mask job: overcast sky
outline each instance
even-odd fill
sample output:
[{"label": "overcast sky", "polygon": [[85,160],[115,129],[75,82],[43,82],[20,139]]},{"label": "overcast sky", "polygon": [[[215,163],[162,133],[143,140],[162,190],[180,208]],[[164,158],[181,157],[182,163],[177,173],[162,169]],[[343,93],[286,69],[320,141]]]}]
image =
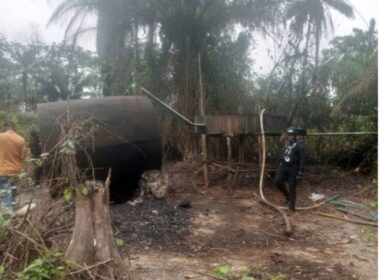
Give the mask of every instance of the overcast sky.
[{"label": "overcast sky", "polygon": [[[10,40],[25,42],[30,40],[38,34],[41,40],[48,43],[62,41],[64,37],[64,26],[55,24],[48,27],[46,25],[49,18],[56,5],[62,1],[59,0],[0,0],[0,33],[4,35]],[[378,0],[349,0],[355,8],[360,14],[356,14],[354,20],[350,20],[334,13],[335,35],[345,35],[350,33],[355,26],[364,30],[371,17],[375,18],[378,24]],[[267,48],[273,49],[273,42],[270,40],[260,42],[257,49],[253,54],[257,61],[256,65],[258,69],[261,67],[265,73],[269,64],[266,58]],[[90,35],[83,38],[80,43],[83,47],[95,50],[94,43],[96,37]]]}]

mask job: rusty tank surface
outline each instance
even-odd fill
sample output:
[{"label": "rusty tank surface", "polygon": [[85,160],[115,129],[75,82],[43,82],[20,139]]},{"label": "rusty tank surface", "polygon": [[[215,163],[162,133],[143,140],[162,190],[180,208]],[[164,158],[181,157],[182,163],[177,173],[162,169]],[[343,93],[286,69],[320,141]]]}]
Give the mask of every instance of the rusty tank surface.
[{"label": "rusty tank surface", "polygon": [[[77,158],[78,166],[83,170],[90,169],[94,171],[95,178],[99,180],[105,180],[109,168],[112,168],[111,189],[111,201],[122,202],[126,200],[138,186],[138,181],[141,175],[146,170],[161,169],[162,159],[161,139],[153,107],[151,102],[146,96],[114,96],[82,100],[74,100],[67,103],[66,101],[38,104],[38,113],[39,135],[41,146],[43,153],[49,153],[58,142],[61,132],[61,127],[68,109],[70,117],[73,122],[87,120],[93,125],[93,136],[84,138],[77,152]],[[50,167],[48,162],[44,167],[46,171]],[[91,167],[90,167],[88,155],[91,159]]]}]

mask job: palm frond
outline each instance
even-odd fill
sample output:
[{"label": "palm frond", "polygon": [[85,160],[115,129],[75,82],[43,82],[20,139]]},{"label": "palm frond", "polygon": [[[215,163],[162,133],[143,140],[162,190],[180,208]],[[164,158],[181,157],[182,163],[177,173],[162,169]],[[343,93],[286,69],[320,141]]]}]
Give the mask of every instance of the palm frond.
[{"label": "palm frond", "polygon": [[80,28],[81,24],[82,23],[83,23],[84,18],[88,12],[88,8],[86,7],[80,7],[71,18],[69,22],[66,27],[64,37],[66,40],[68,37],[70,32],[72,31],[75,33],[74,29],[76,24],[79,22],[79,27],[77,27],[77,29]]},{"label": "palm frond", "polygon": [[324,0],[325,3],[330,7],[349,18],[354,18],[354,14],[353,7],[344,0]]},{"label": "palm frond", "polygon": [[51,24],[56,23],[60,21],[71,12],[77,12],[75,11],[84,7],[88,7],[94,9],[96,5],[96,1],[94,0],[66,0],[64,1],[58,5],[51,16],[48,21],[47,26],[50,26]]},{"label": "palm frond", "polygon": [[332,111],[331,115],[336,115],[341,109],[344,103],[349,97],[365,93],[372,90],[377,94],[378,88],[377,90],[378,82],[378,73],[377,56],[377,52],[374,56],[373,60],[368,70],[363,74],[361,79],[354,83],[352,87],[341,99],[337,104]]}]

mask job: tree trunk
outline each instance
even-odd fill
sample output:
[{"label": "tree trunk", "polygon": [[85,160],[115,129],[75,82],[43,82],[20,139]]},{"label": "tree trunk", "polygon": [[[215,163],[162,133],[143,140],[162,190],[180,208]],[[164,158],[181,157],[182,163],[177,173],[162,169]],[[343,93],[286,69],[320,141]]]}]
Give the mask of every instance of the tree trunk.
[{"label": "tree trunk", "polygon": [[119,1],[109,1],[101,0],[98,5],[98,12],[96,46],[101,65],[101,73],[103,84],[103,96],[121,95],[125,94],[131,75],[130,55],[126,49],[125,40],[125,34],[131,30],[121,29],[121,16],[120,14],[123,10],[123,2]]},{"label": "tree trunk", "polygon": [[64,256],[78,265],[86,266],[98,263],[107,263],[98,267],[97,274],[109,279],[128,279],[127,268],[122,259],[117,249],[113,236],[109,211],[109,176],[104,186],[98,182],[86,181],[86,188],[92,190],[86,195],[77,195],[75,201],[75,223],[72,238]]},{"label": "tree trunk", "polygon": [[319,65],[319,54],[320,42],[321,30],[319,25],[317,25],[316,30],[316,34],[315,41],[316,39],[315,46],[315,73],[317,73]]},{"label": "tree trunk", "polygon": [[[197,110],[196,92],[198,91],[198,64],[197,53],[190,51],[188,44],[189,38],[187,38],[186,43],[183,48],[179,50],[175,72],[175,77],[174,79],[178,89],[178,96],[177,107],[179,112],[189,119],[193,119]],[[193,129],[185,126],[181,126],[180,133],[182,148],[182,155],[184,160],[192,161],[197,153],[197,137],[193,134]]]},{"label": "tree trunk", "polygon": [[310,37],[311,29],[311,24],[309,21],[306,36],[306,42],[304,52],[304,58],[302,66],[301,83],[300,83],[298,100],[296,102],[292,112],[289,119],[289,125],[291,125],[294,117],[296,114],[299,105],[301,105],[301,115],[304,117],[308,117],[302,112],[307,112],[306,96],[305,87],[305,74],[308,57],[308,50]]},{"label": "tree trunk", "polygon": [[[207,135],[202,133],[201,136],[201,148],[202,154],[201,152],[204,175],[204,182],[206,189],[209,185],[209,175],[208,156],[207,139]],[[199,76],[199,112],[200,116],[204,116],[205,114],[205,97],[203,89],[202,73],[201,60],[201,56],[199,52],[198,55],[198,64],[199,70],[198,68]]]},{"label": "tree trunk", "polygon": [[28,99],[27,88],[27,82],[28,78],[27,73],[28,72],[24,71],[22,73],[22,84],[24,97],[25,107],[25,111],[28,111],[28,102],[27,97]]},{"label": "tree trunk", "polygon": [[312,79],[313,93],[316,93],[319,86],[319,53],[320,43],[321,29],[319,25],[316,26],[315,43],[315,61],[313,77]]}]

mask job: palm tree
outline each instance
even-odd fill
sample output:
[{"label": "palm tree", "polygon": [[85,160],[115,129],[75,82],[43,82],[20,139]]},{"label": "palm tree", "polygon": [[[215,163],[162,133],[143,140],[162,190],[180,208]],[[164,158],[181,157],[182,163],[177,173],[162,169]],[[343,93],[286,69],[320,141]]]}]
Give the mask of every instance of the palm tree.
[{"label": "palm tree", "polygon": [[314,39],[315,52],[314,69],[314,73],[312,81],[314,90],[315,93],[317,87],[316,84],[317,80],[316,76],[318,73],[319,55],[320,41],[322,34],[333,30],[333,22],[331,12],[332,9],[350,18],[354,16],[353,10],[352,6],[348,4],[346,0],[295,0],[290,2],[290,3],[286,10],[286,19],[290,20],[290,28],[298,44],[302,43],[304,37],[305,39],[305,45],[303,53],[302,72],[299,85],[299,96],[290,116],[290,120],[292,120],[300,104],[302,120],[307,122],[308,114],[306,95],[305,89],[306,85],[305,76],[306,78],[306,69],[309,57],[310,40],[313,35]]},{"label": "palm tree", "polygon": [[[65,16],[70,18],[69,22],[66,29],[66,39],[71,35],[75,39],[81,34],[90,30],[96,29],[96,48],[100,60],[103,84],[103,95],[107,96],[118,94],[125,94],[128,87],[131,83],[133,72],[132,64],[138,53],[138,33],[140,25],[148,25],[148,19],[150,24],[151,18],[146,18],[147,1],[137,0],[63,0],[58,6],[49,21],[49,24],[63,20]],[[86,17],[96,14],[97,25],[93,28],[83,28]],[[152,8],[148,13],[152,13]]]},{"label": "palm tree", "polygon": [[[96,47],[99,58],[102,65],[103,93],[105,95],[119,94],[124,93],[122,89],[114,87],[117,73],[120,73],[118,67],[125,57],[125,46],[124,42],[126,35],[126,23],[123,17],[125,15],[126,5],[128,1],[106,0],[64,0],[56,8],[49,20],[48,25],[54,23],[64,20],[66,16],[70,18],[66,27],[65,36],[65,40],[73,39],[74,43],[79,35],[92,30],[96,30]],[[97,22],[96,27],[88,28],[84,27],[84,23],[86,19],[95,15]]]},{"label": "palm tree", "polygon": [[348,90],[346,94],[341,98],[332,111],[331,115],[335,115],[341,110],[344,103],[350,97],[366,93],[371,92],[377,93],[378,79],[378,74],[377,51],[373,57],[372,63],[361,77],[360,79],[355,82],[350,90]]},{"label": "palm tree", "polygon": [[8,73],[8,77],[14,76],[15,77],[20,75],[20,77],[24,102],[25,110],[28,111],[31,109],[31,98],[28,93],[29,87],[29,79],[32,74],[33,70],[38,62],[38,56],[42,50],[42,46],[39,42],[35,42],[27,45],[23,45],[18,43],[13,43],[7,44],[6,50],[13,64],[13,72]]},{"label": "palm tree", "polygon": [[299,38],[303,37],[305,28],[307,29],[306,38],[306,47],[308,47],[308,41],[312,33],[314,35],[315,45],[315,69],[318,70],[319,58],[320,39],[323,33],[333,30],[333,22],[331,12],[332,9],[349,18],[353,18],[354,16],[353,7],[344,0],[295,0],[297,1],[292,1],[287,10],[286,17],[291,20],[291,28]]}]

